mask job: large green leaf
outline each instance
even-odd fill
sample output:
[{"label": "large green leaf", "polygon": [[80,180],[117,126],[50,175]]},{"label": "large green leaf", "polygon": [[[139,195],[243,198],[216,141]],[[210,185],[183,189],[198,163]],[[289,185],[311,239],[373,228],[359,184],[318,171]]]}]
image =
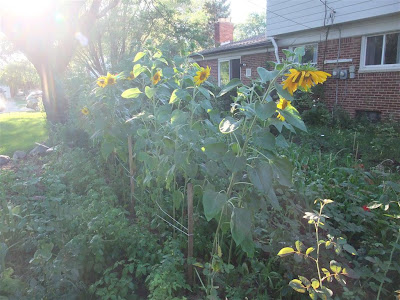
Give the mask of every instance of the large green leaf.
[{"label": "large green leaf", "polygon": [[146,67],[139,65],[141,64],[136,64],[135,66],[134,64],[133,70],[134,76],[137,77],[142,73],[146,71],[147,69]]},{"label": "large green leaf", "polygon": [[201,93],[202,94],[206,97],[206,99],[210,100],[210,91],[200,86],[196,88],[198,88],[198,89]]},{"label": "large green leaf", "polygon": [[353,255],[358,255],[358,254],[355,248],[352,246],[348,244],[344,244],[343,247],[344,250]]},{"label": "large green leaf", "polygon": [[269,163],[268,163],[264,161],[258,161],[255,166],[254,168],[249,167],[248,170],[249,179],[260,193],[262,193],[267,196],[270,191],[272,185],[273,175],[272,168]]},{"label": "large green leaf", "polygon": [[273,101],[272,101],[265,103],[261,103],[257,101],[255,104],[255,109],[257,117],[264,121],[271,117],[276,111],[277,107],[276,103]]},{"label": "large green leaf", "polygon": [[257,70],[258,73],[262,82],[262,83],[266,83],[266,82],[270,81],[276,77],[279,72],[280,71],[269,71],[264,68],[260,67],[258,67]]},{"label": "large green leaf", "polygon": [[277,156],[271,160],[274,176],[278,182],[282,185],[289,187],[293,186],[292,185],[292,178],[293,166],[289,159],[285,157],[279,157]]},{"label": "large green leaf", "polygon": [[146,96],[150,99],[154,96],[156,92],[156,88],[152,88],[148,86],[145,87],[145,92]]},{"label": "large green leaf", "polygon": [[205,153],[209,159],[218,160],[222,158],[228,150],[226,144],[224,143],[212,143],[205,145],[202,149]]},{"label": "large green leaf", "polygon": [[243,251],[246,252],[247,256],[250,258],[252,258],[254,255],[255,249],[255,245],[251,234],[250,234],[245,237],[245,238],[242,242],[240,246],[241,246]]},{"label": "large green leaf", "polygon": [[189,116],[187,112],[184,112],[180,110],[174,110],[172,113],[171,120],[171,124],[175,126],[178,125],[182,125],[186,123]]},{"label": "large green leaf", "polygon": [[228,84],[224,86],[220,92],[217,97],[220,97],[224,95],[230,91],[234,89],[243,83],[237,78],[233,78]]},{"label": "large green leaf", "polygon": [[121,97],[128,99],[129,98],[135,98],[139,97],[142,92],[138,89],[140,88],[132,88],[125,90],[121,95]]},{"label": "large green leaf", "polygon": [[133,62],[136,62],[146,55],[146,53],[144,52],[138,52],[135,56]]},{"label": "large green leaf", "polygon": [[239,156],[239,157],[233,154],[233,152],[229,151],[223,157],[223,162],[228,169],[229,171],[237,173],[235,172],[238,172],[243,171],[246,167],[246,158],[242,156]]},{"label": "large green leaf", "polygon": [[270,150],[274,150],[276,145],[275,137],[274,135],[270,133],[268,128],[264,128],[263,130],[257,131],[253,139],[254,144],[259,147],[263,149]]},{"label": "large green leaf", "polygon": [[267,195],[267,199],[274,209],[279,210],[281,209],[281,207],[279,203],[278,199],[273,188],[271,187]]},{"label": "large green leaf", "polygon": [[307,128],[306,127],[300,116],[296,113],[292,113],[286,110],[280,110],[280,114],[285,118],[285,121],[303,131],[307,132]]},{"label": "large green leaf", "polygon": [[208,221],[209,221],[216,216],[221,212],[221,210],[227,201],[227,195],[224,193],[219,193],[212,190],[205,190],[203,194],[203,203],[204,213],[207,220]]},{"label": "large green leaf", "polygon": [[287,99],[285,100],[293,101],[294,99],[294,97],[285,89],[282,88],[284,87],[280,84],[276,82],[275,85],[274,85],[277,92],[281,97]]},{"label": "large green leaf", "polygon": [[243,119],[238,120],[238,121],[234,119],[231,117],[226,117],[220,122],[219,127],[220,132],[226,134],[231,133],[238,129],[243,120]]},{"label": "large green leaf", "polygon": [[244,208],[234,208],[231,217],[231,230],[232,236],[237,245],[240,245],[247,236],[251,236],[252,234],[252,226],[251,213],[248,209]]}]

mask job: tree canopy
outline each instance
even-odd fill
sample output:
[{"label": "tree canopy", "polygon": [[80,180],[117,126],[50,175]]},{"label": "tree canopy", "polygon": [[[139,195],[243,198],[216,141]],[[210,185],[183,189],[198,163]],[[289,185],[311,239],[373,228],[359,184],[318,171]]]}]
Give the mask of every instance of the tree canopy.
[{"label": "tree canopy", "polygon": [[239,24],[235,27],[234,35],[234,39],[236,40],[240,40],[266,33],[266,15],[265,11],[260,13],[251,13],[247,18],[245,23]]}]

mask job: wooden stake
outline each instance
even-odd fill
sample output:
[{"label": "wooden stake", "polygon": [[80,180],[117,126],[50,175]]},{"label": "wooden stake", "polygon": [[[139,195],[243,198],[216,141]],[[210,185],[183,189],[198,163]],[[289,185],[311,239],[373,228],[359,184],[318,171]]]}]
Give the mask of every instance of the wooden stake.
[{"label": "wooden stake", "polygon": [[[188,183],[187,190],[188,215],[188,251],[187,258],[189,262],[193,256],[193,229],[194,225],[193,216],[193,187],[191,183]],[[188,267],[187,271],[188,281],[190,285],[193,285],[193,265],[190,263],[188,263]]]},{"label": "wooden stake", "polygon": [[132,217],[135,217],[135,205],[134,188],[135,190],[134,183],[134,175],[135,171],[134,169],[133,154],[132,137],[130,136],[128,136],[128,146],[129,160],[130,178],[131,198],[131,213]]}]

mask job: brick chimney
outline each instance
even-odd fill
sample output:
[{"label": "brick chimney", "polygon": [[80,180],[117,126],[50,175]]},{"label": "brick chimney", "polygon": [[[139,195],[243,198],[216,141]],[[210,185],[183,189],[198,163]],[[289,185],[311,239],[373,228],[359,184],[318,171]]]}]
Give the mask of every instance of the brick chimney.
[{"label": "brick chimney", "polygon": [[225,18],[220,18],[215,24],[215,46],[219,46],[222,44],[224,44],[233,42],[233,35],[234,27],[233,23],[231,23],[229,19]]}]

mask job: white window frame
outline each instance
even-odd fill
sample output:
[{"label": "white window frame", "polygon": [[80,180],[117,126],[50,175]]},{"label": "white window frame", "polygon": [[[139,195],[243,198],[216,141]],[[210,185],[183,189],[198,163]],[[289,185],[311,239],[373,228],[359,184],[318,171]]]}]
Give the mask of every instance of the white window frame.
[{"label": "white window frame", "polygon": [[[377,34],[362,36],[361,46],[360,59],[360,64],[359,71],[360,73],[375,72],[385,72],[400,71],[400,63],[398,64],[383,64],[383,60],[385,55],[386,41],[386,34],[400,33],[400,31],[395,31],[393,32],[388,32]],[[365,63],[366,57],[367,39],[368,37],[372,37],[374,36],[383,36],[383,42],[382,51],[381,64],[379,65],[366,65]]]},{"label": "white window frame", "polygon": [[[235,59],[239,59],[241,64],[241,56],[232,56],[234,57],[230,57],[222,58],[218,59],[218,86],[221,86],[220,82],[221,78],[220,69],[220,63],[225,62],[230,62],[231,60]],[[229,63],[229,78],[231,78],[231,64]],[[240,78],[239,78],[241,81],[241,71],[238,73],[240,74]]]},{"label": "white window frame", "polygon": [[[295,48],[302,47],[310,46],[314,46],[315,48],[313,60],[312,65],[317,65],[318,59],[318,43],[309,43],[307,44],[303,44],[294,46],[290,46],[289,49],[289,50],[293,52]],[[305,64],[307,63],[302,63]]]}]

